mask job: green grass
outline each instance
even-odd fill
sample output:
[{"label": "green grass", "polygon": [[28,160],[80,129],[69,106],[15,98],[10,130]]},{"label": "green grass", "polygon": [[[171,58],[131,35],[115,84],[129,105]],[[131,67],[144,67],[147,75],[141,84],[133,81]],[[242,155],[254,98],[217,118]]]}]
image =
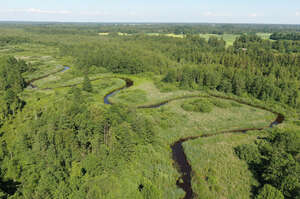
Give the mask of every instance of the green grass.
[{"label": "green grass", "polygon": [[118,94],[118,98],[122,100],[124,102],[129,105],[135,105],[140,103],[144,103],[142,102],[147,101],[147,93],[143,90],[137,89],[133,89],[135,90],[131,90],[127,91],[123,90]]},{"label": "green grass", "polygon": [[198,100],[189,101],[185,102],[181,105],[182,109],[188,112],[196,112],[207,113],[211,112],[213,108],[211,107],[213,106],[211,102],[209,100],[205,99],[196,99]]},{"label": "green grass", "polygon": [[270,37],[272,33],[256,33],[256,35],[257,35],[263,39],[270,39]]},{"label": "green grass", "polygon": [[196,198],[207,199],[212,199],[210,198],[219,199],[227,198],[234,199],[250,199],[252,195],[251,190],[252,186],[258,186],[259,184],[248,169],[247,163],[241,160],[235,155],[234,148],[235,147],[245,143],[249,143],[255,140],[255,139],[259,133],[251,133],[249,134],[231,134],[223,135],[207,138],[202,138],[184,143],[183,145],[189,161],[193,169],[192,178],[192,184],[194,192],[199,196]]},{"label": "green grass", "polygon": [[276,117],[275,115],[269,112],[262,110],[253,108],[245,105],[241,105],[240,107],[222,108],[214,107],[210,113],[201,113],[184,111],[181,106],[184,103],[190,100],[192,101],[195,99],[190,99],[186,100],[180,100],[174,101],[170,103],[165,106],[160,108],[160,110],[156,110],[155,117],[160,119],[162,124],[167,127],[168,131],[171,132],[164,135],[168,140],[173,141],[177,140],[183,137],[194,136],[205,134],[215,133],[220,131],[244,128],[263,127],[268,126]]},{"label": "green grass", "polygon": [[40,77],[50,73],[53,73],[62,69],[65,63],[66,62],[61,59],[56,57],[58,50],[58,48],[41,44],[34,44],[30,44],[8,45],[1,47],[0,52],[0,56],[13,56],[19,59],[22,59],[31,64],[35,71],[33,72],[29,72],[24,74],[25,79],[28,80]]},{"label": "green grass", "polygon": [[236,37],[240,36],[239,35],[231,34],[225,34],[221,35],[215,34],[200,34],[200,36],[208,40],[210,36],[211,37],[214,36],[219,38],[223,38],[226,43],[227,48],[228,46],[232,46],[234,41],[235,41]]},{"label": "green grass", "polygon": [[[164,133],[164,137],[172,142],[181,137],[199,135],[203,133],[214,133],[221,130],[226,130],[242,128],[264,127],[268,125],[276,116],[270,112],[259,109],[257,109],[228,100],[222,100],[215,98],[209,98],[210,102],[214,105],[212,112],[208,113],[189,112],[182,109],[182,104],[196,99],[194,98],[190,99],[179,99],[171,102],[166,105],[156,109],[140,110],[145,114],[149,115],[155,121],[159,124],[168,129],[169,133]],[[206,92],[182,90],[177,90],[169,92],[161,92],[155,85],[152,80],[142,77],[128,76],[134,80],[134,86],[124,90],[117,94],[111,97],[111,101],[116,104],[128,104],[137,106],[154,104],[171,99],[175,99],[190,96],[201,96],[205,97],[207,96]],[[133,96],[131,95],[137,91]]]},{"label": "green grass", "polygon": [[149,78],[133,76],[132,75],[127,77],[131,78],[134,82],[134,86],[130,88],[126,89],[119,93],[111,97],[111,101],[115,103],[120,103],[124,104],[128,103],[125,98],[131,98],[131,93],[132,95],[133,90],[139,90],[139,92],[144,92],[143,96],[135,96],[138,97],[134,99],[130,104],[134,103],[137,106],[153,104],[170,99],[187,96],[198,95],[205,95],[205,93],[198,91],[186,90],[182,90],[175,88],[174,88],[167,90],[162,90],[156,87],[156,86],[152,79]]}]

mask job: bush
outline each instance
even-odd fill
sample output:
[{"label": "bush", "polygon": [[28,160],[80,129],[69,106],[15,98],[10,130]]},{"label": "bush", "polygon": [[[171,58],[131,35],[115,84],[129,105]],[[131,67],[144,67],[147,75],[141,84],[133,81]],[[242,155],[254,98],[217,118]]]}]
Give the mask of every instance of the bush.
[{"label": "bush", "polygon": [[242,104],[240,104],[236,102],[232,102],[230,103],[232,107],[242,107]]},{"label": "bush", "polygon": [[235,148],[235,152],[238,156],[240,159],[244,160],[249,164],[259,164],[261,160],[261,156],[259,152],[258,147],[255,145],[246,144],[239,146]]},{"label": "bush", "polygon": [[91,82],[87,75],[84,76],[83,86],[82,84],[82,89],[87,92],[92,92],[93,89],[92,86]]},{"label": "bush", "polygon": [[260,191],[256,198],[257,199],[284,199],[284,197],[282,193],[278,190],[272,186],[268,184],[266,184]]},{"label": "bush", "polygon": [[185,111],[193,112],[197,112],[208,113],[212,111],[212,104],[207,100],[202,99],[198,99],[198,100],[191,101],[183,103],[181,106]]},{"label": "bush", "polygon": [[[267,186],[262,189],[257,198],[283,198],[282,195],[287,198],[295,198],[299,195],[300,185],[300,176],[299,178],[300,167],[298,159],[300,148],[300,139],[297,131],[288,131],[280,129],[275,129],[269,133],[271,134],[255,145],[242,145],[235,148],[236,154],[248,163],[253,173],[257,176],[258,180]],[[270,186],[276,187],[274,189]],[[280,190],[279,193],[276,189]]]},{"label": "bush", "polygon": [[217,107],[222,108],[230,108],[231,106],[231,104],[225,101],[217,100],[219,99],[210,99],[210,102]]}]

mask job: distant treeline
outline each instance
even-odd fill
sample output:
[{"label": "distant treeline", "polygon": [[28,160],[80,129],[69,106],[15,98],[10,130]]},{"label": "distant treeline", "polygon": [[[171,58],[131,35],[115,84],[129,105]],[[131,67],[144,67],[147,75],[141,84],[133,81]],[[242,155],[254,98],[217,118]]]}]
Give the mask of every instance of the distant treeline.
[{"label": "distant treeline", "polygon": [[293,40],[297,41],[295,40],[299,41],[300,39],[300,32],[294,32],[292,33],[273,33],[270,37],[270,39],[277,40]]},{"label": "distant treeline", "polygon": [[201,33],[222,34],[226,33],[231,34],[253,33],[262,32],[266,33],[283,32],[300,32],[300,25],[277,25],[255,24],[231,24],[189,23],[171,23],[167,24],[151,23],[131,23],[133,24],[125,23],[45,23],[29,23],[25,23],[17,22],[15,23],[0,23],[0,27],[7,28],[15,28],[24,29],[29,32],[49,34],[83,34],[88,35],[95,34],[101,32],[121,32],[130,34],[147,33],[162,33],[185,34],[197,34]]},{"label": "distant treeline", "polygon": [[3,35],[5,36],[0,36],[0,45],[15,44],[26,43],[32,41],[29,38],[16,36],[7,36]]},{"label": "distant treeline", "polygon": [[225,34],[223,33],[231,34],[254,33],[261,32],[267,33],[274,32],[300,31],[300,25],[271,25],[249,24],[210,24],[208,23],[198,24],[193,24],[116,24],[106,24],[101,26],[100,29],[101,32],[122,32],[130,34],[139,33],[163,33],[186,34],[200,34],[198,33]]}]

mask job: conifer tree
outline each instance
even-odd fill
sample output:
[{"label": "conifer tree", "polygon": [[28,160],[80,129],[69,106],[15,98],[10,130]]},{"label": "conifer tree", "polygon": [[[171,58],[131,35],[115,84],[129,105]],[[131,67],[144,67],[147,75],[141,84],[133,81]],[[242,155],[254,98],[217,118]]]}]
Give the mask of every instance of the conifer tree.
[{"label": "conifer tree", "polygon": [[92,92],[93,88],[92,90],[92,85],[90,80],[87,74],[86,76],[85,74],[84,78],[83,85],[82,89],[85,91],[90,92]]}]

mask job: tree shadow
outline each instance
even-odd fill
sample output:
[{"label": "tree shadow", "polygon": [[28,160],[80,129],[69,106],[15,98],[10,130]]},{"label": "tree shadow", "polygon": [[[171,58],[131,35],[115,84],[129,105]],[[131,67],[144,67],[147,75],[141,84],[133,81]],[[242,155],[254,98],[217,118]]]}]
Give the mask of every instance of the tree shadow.
[{"label": "tree shadow", "polygon": [[18,188],[21,183],[20,182],[16,182],[12,180],[2,181],[4,180],[0,179],[0,186],[2,190],[6,193],[10,195],[14,195],[16,192]]}]

